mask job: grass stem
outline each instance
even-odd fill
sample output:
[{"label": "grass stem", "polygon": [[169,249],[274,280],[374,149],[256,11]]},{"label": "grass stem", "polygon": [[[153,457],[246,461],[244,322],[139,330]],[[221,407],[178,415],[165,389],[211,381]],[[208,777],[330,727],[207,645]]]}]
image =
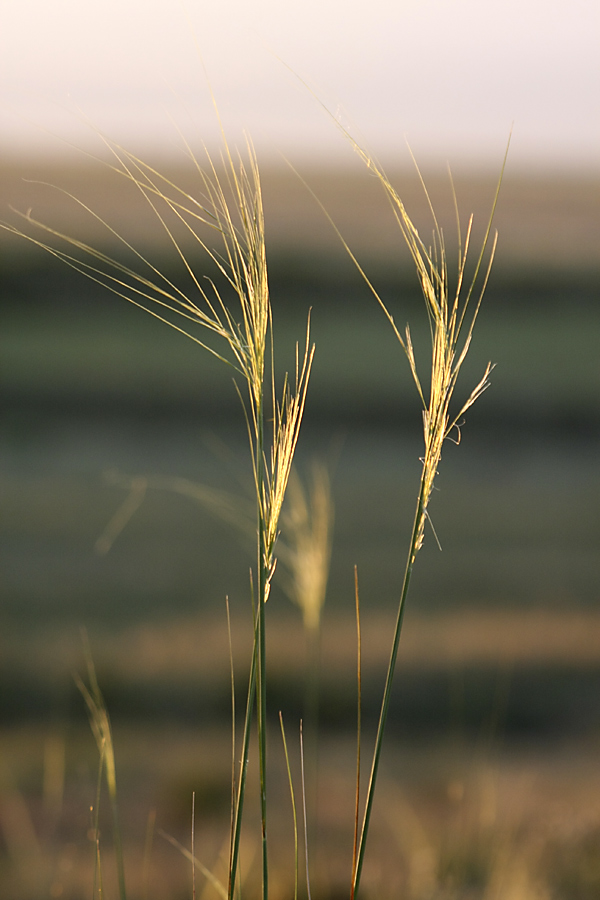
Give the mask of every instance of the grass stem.
[{"label": "grass stem", "polygon": [[496,234],[481,288],[468,317],[467,312],[484,259],[506,162],[507,148],[484,237],[470,285],[463,291],[468,250],[473,220],[471,215],[463,248],[459,226],[458,274],[454,294],[450,296],[447,260],[444,237],[422,178],[419,173],[434,223],[432,244],[428,247],[424,244],[399,195],[380,166],[345,132],[358,154],[378,179],[386,194],[403,238],[408,247],[416,269],[429,321],[431,340],[431,360],[429,394],[428,398],[419,375],[409,327],[401,334],[386,306],[343,239],[344,245],[389,321],[408,360],[412,376],[423,406],[423,430],[425,450],[422,463],[420,484],[406,566],[399,601],[388,668],[383,692],[356,866],[351,891],[352,898],[358,893],[361,876],[377,778],[406,603],[415,559],[423,543],[426,523],[430,521],[428,507],[441,460],[443,444],[455,429],[459,441],[463,414],[470,408],[487,388],[492,365],[488,363],[482,378],[456,413],[450,409],[459,374],[471,343],[475,323],[487,284],[496,246]]},{"label": "grass stem", "polygon": [[354,900],[357,868],[358,864],[358,850],[359,828],[361,757],[362,708],[362,655],[358,577],[358,570],[355,564],[354,571],[357,638],[357,750],[356,783],[355,816],[352,866],[352,878],[350,900]]}]

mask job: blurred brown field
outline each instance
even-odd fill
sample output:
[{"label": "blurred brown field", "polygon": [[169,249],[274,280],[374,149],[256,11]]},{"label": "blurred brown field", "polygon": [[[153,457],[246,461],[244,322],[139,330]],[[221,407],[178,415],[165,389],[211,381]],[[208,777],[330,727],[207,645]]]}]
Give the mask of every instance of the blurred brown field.
[{"label": "blurred brown field", "polygon": [[[419,615],[408,611],[402,637],[402,651],[398,662],[399,668],[409,671],[421,668],[488,665],[565,665],[577,668],[600,666],[600,614],[594,610],[554,611],[539,609],[531,610],[477,610]],[[100,631],[94,651],[96,666],[109,670],[113,679],[194,678],[210,685],[227,680],[229,669],[229,646],[224,612],[219,618],[204,612],[195,616],[143,623],[104,635]],[[7,666],[21,666],[44,677],[59,677],[80,667],[82,649],[74,629],[63,628],[37,635],[0,641],[2,658]],[[307,663],[307,647],[297,618],[279,614],[269,621],[269,665],[272,677],[301,678]],[[325,614],[321,633],[322,677],[343,675],[351,681],[356,663],[356,623],[350,615]],[[393,622],[392,613],[362,613],[362,671],[369,673],[382,672],[387,661]],[[251,650],[251,622],[238,615],[231,621],[235,667],[242,672]]]},{"label": "blurred brown field", "polygon": [[[232,639],[238,711],[243,707],[251,634],[246,558],[235,536],[203,511],[168,494],[150,497],[107,558],[92,555],[97,538],[123,500],[123,490],[102,480],[107,467],[208,480],[229,490],[239,474],[240,434],[231,437],[230,417],[240,413],[227,399],[221,376],[146,322],[98,312],[98,303],[65,280],[33,248],[0,231],[0,279],[5,293],[3,388],[7,412],[1,441],[5,575],[0,616],[0,894],[12,900],[90,897],[94,854],[90,807],[96,802],[97,754],[71,673],[85,670],[78,624],[85,622],[113,724],[131,897],[135,900],[191,897],[191,873],[185,858],[157,832],[173,834],[187,847],[190,840],[191,791],[197,792],[197,853],[217,873],[224,873],[231,773],[229,649],[222,596],[232,593]],[[596,344],[600,182],[590,175],[555,176],[511,171],[510,161],[495,222],[501,237],[494,275],[502,288],[482,316],[478,365],[491,357],[498,365],[491,391],[471,414],[462,447],[447,449],[432,515],[444,550],[428,537],[408,607],[364,882],[366,900],[596,900],[600,895],[600,776],[596,762],[600,730],[600,613],[598,613],[598,414]],[[362,599],[362,683],[365,757],[372,738],[393,624],[394,587],[402,561],[403,517],[412,505],[419,450],[419,407],[397,386],[397,348],[347,287],[354,275],[331,225],[295,173],[283,168],[263,172],[267,232],[276,280],[306,309],[313,302],[311,291],[333,292],[337,277],[341,303],[329,313],[315,303],[315,333],[322,353],[307,408],[309,450],[340,445],[334,502],[338,511],[329,595],[321,638],[318,767],[313,725],[307,728],[309,800],[318,817],[311,834],[314,900],[336,900],[349,894],[356,730],[356,625],[350,610],[352,564],[359,563]],[[96,219],[51,188],[35,181],[64,186],[147,252],[165,253],[165,240],[141,197],[126,191],[116,174],[81,161],[65,164],[5,161],[0,166],[0,218],[12,218],[7,203],[72,232],[85,241],[112,243]],[[276,714],[283,709],[298,784],[298,720],[307,714],[309,656],[299,614],[282,600],[276,583],[268,610],[273,900],[292,897],[292,827]],[[373,179],[351,168],[301,172],[360,258],[385,280],[391,270],[402,275],[406,264],[390,212]],[[480,233],[490,208],[497,172],[456,172],[456,190],[462,215],[474,210]],[[394,171],[393,177],[423,235],[432,229],[414,172]],[[445,229],[454,225],[453,203],[447,175],[424,173]],[[258,839],[250,827],[242,857],[247,898],[259,884]],[[109,816],[101,820],[106,897],[116,897]],[[236,477],[227,479],[202,442],[214,425],[219,463],[230,460]],[[159,163],[175,181],[194,186],[193,172],[171,162]],[[258,824],[256,785],[253,784],[247,813]],[[285,323],[280,332],[292,348],[297,323]],[[197,895],[208,900],[217,894],[199,878]]]},{"label": "blurred brown field", "polygon": [[[379,265],[408,259],[394,223],[392,212],[378,184],[357,164],[330,170],[315,167],[295,172],[284,165],[261,172],[268,244],[271,255],[307,256],[321,261],[345,260],[338,236],[317,203],[316,196],[350,245],[361,257]],[[600,204],[600,180],[596,174],[539,173],[512,171],[509,160],[494,223],[501,236],[496,267],[524,273],[575,270],[585,274],[598,272],[598,211]],[[7,214],[7,205],[52,225],[58,230],[75,231],[82,240],[110,247],[114,242],[101,223],[61,191],[70,193],[135,244],[154,251],[169,244],[142,197],[126,180],[110,169],[106,159],[101,164],[74,157],[70,163],[59,162],[0,160],[0,203],[3,218],[17,219]],[[470,213],[475,217],[474,238],[480,236],[489,216],[499,171],[479,170],[452,173],[464,231]],[[414,170],[390,170],[389,174],[425,241],[433,226],[420,180]],[[423,171],[423,177],[440,222],[444,223],[447,239],[453,241],[454,205],[448,173]],[[198,184],[193,167],[159,159],[154,166],[171,182],[194,194]],[[27,252],[27,245],[0,231],[0,246],[7,265]],[[181,240],[189,245],[190,237],[181,232]]]},{"label": "blurred brown field", "polygon": [[[525,740],[507,743],[485,729],[475,741],[455,732],[428,740],[390,736],[386,744],[364,875],[365,897],[455,900],[496,897],[500,900],[593,900],[599,887],[600,786],[597,763],[597,740]],[[128,897],[176,900],[191,896],[191,866],[169,838],[190,849],[192,791],[196,797],[195,847],[198,858],[222,879],[226,873],[231,745],[227,729],[151,722],[130,724],[118,719],[114,725],[121,825],[124,833]],[[3,847],[0,875],[4,896],[22,900],[47,896],[77,899],[89,896],[93,879],[95,840],[90,808],[96,805],[97,750],[84,723],[33,723],[4,727],[0,733],[2,767],[0,825]],[[355,737],[324,733],[320,741],[318,782],[308,782],[308,800],[314,814],[309,838],[313,897],[326,900],[347,896],[351,857],[354,791]],[[269,735],[272,896],[278,899],[293,896],[293,840],[291,811],[279,735],[274,722]],[[248,829],[241,847],[244,897],[259,896],[258,788],[251,759],[247,814]],[[100,801],[100,833],[104,896],[117,896],[108,799],[103,796]],[[297,722],[285,720],[296,790],[300,791]],[[219,896],[198,872],[196,880],[198,895],[210,898]],[[371,733],[365,728],[363,753],[369,748]]]},{"label": "blurred brown field", "polygon": [[[411,696],[430,721],[424,733],[411,705],[397,708],[390,723],[364,876],[365,897],[455,900],[492,897],[501,900],[592,900],[600,886],[600,784],[596,761],[600,718],[598,705],[580,730],[552,719],[565,714],[558,699],[571,673],[583,673],[582,692],[567,690],[566,705],[585,702],[585,678],[600,670],[600,616],[594,611],[494,610],[424,615],[408,612],[394,694]],[[196,854],[219,877],[225,877],[231,761],[229,649],[225,618],[204,615],[95,634],[92,641],[95,664],[112,712],[130,897],[175,900],[190,896],[190,866],[165,833],[189,849],[191,794],[196,792]],[[65,687],[73,671],[84,671],[83,650],[73,629],[4,640],[2,654],[8,688],[54,686],[44,712],[21,713],[0,730],[2,769],[0,828],[5,844],[0,878],[8,897],[29,900],[42,896],[77,898],[87,896],[93,879],[94,838],[89,809],[95,803],[97,755],[77,691]],[[324,617],[321,647],[321,707],[318,745],[307,731],[308,798],[313,817],[310,833],[312,897],[330,900],[347,895],[351,856],[356,738],[356,624],[352,617],[329,614]],[[270,770],[272,893],[276,899],[292,896],[292,822],[281,747],[274,712],[283,707],[294,778],[299,791],[298,726],[304,700],[307,653],[298,618],[273,614],[268,622],[269,682],[276,686],[271,697]],[[392,623],[390,615],[364,612],[362,621],[363,753],[367,757],[375,725],[369,709],[382,684]],[[245,896],[259,895],[258,798],[252,759],[242,866]],[[250,647],[249,620],[236,614],[232,622],[233,656],[241,709]],[[101,799],[101,843],[106,896],[116,893],[108,799]],[[515,730],[514,714],[524,707],[545,708],[541,718]],[[540,670],[543,677],[524,698],[522,673]],[[484,692],[468,715],[461,715],[460,704],[474,705],[473,684]],[[198,875],[198,896],[218,896]],[[443,685],[427,677],[430,672],[444,673]]]}]

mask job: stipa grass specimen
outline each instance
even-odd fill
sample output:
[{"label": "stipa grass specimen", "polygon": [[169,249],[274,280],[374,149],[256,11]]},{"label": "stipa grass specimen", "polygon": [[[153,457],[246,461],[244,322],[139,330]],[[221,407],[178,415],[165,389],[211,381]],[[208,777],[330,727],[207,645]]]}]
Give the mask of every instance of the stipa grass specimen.
[{"label": "stipa grass specimen", "polygon": [[425,185],[419,173],[434,225],[432,243],[427,247],[410,217],[400,196],[379,164],[344,132],[367,167],[379,181],[390,203],[402,237],[407,245],[416,270],[429,321],[431,348],[428,391],[419,373],[409,326],[401,334],[391,313],[345,241],[344,245],[372,293],[384,312],[408,360],[412,376],[422,404],[424,446],[420,482],[403,582],[400,594],[388,668],[383,694],[357,855],[353,865],[351,898],[358,894],[377,777],[406,602],[415,560],[424,540],[426,525],[430,522],[429,505],[445,442],[449,438],[459,443],[463,416],[488,387],[492,364],[488,363],[482,377],[467,397],[454,408],[453,399],[460,372],[471,344],[474,328],[491,270],[497,239],[495,233],[486,267],[484,262],[504,169],[503,165],[487,226],[473,272],[467,282],[466,269],[473,224],[471,214],[463,244],[456,198],[453,190],[458,231],[458,260],[454,286],[450,282],[445,241]]},{"label": "stipa grass specimen", "polygon": [[[258,165],[251,142],[247,143],[245,159],[239,154],[233,155],[225,141],[219,168],[207,153],[204,167],[187,146],[200,188],[197,196],[184,191],[137,157],[118,146],[105,142],[113,157],[112,169],[134,186],[162,227],[186,276],[188,287],[184,289],[73,195],[66,194],[101,223],[123,251],[133,256],[134,264],[130,266],[69,235],[62,234],[27,215],[27,223],[41,229],[45,236],[42,240],[9,225],[8,230],[20,234],[76,270],[169,325],[227,364],[239,378],[235,385],[243,403],[249,437],[256,507],[257,564],[253,580],[254,646],[251,662],[240,772],[233,803],[228,895],[231,899],[235,894],[253,710],[256,703],[261,812],[263,898],[268,897],[266,719],[266,643],[265,610],[277,561],[276,550],[281,514],[301,425],[314,351],[307,328],[304,353],[297,352],[293,378],[286,376],[279,394],[275,386],[272,316],[268,282],[263,209]],[[183,232],[212,263],[220,280],[199,276],[177,235]],[[132,507],[141,502],[145,488],[141,483]],[[124,878],[120,890],[124,898]]]}]

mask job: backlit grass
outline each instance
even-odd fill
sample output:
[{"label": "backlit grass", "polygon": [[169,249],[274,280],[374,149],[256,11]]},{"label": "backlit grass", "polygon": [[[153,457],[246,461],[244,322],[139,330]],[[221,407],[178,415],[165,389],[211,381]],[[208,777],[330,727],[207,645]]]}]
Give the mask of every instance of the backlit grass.
[{"label": "backlit grass", "polygon": [[[320,626],[331,548],[331,518],[326,479],[315,473],[311,502],[293,479],[292,466],[304,411],[313,355],[307,330],[304,354],[296,352],[295,374],[278,380],[274,360],[279,345],[274,338],[258,166],[250,146],[246,158],[234,158],[225,146],[224,173],[210,162],[197,167],[199,195],[182,190],[138,159],[114,147],[114,172],[137,191],[163,228],[188,285],[184,289],[108,223],[99,222],[130,256],[130,262],[115,260],[94,247],[26,216],[26,228],[42,227],[43,239],[26,235],[41,248],[188,337],[235,375],[249,437],[251,474],[254,487],[256,558],[250,578],[249,672],[240,748],[236,748],[235,713],[230,827],[222,826],[221,841],[201,843],[193,825],[192,865],[207,881],[201,890],[232,899],[240,895],[283,896],[298,882],[297,813],[305,789],[297,774],[303,762],[294,750],[285,769],[276,755],[267,757],[269,656],[267,608],[277,564],[288,563],[288,592],[303,611],[306,632],[315,634]],[[465,414],[489,385],[490,364],[456,402],[453,396],[471,343],[492,260],[484,258],[491,220],[471,272],[466,268],[472,223],[459,243],[457,272],[451,273],[442,232],[432,208],[433,237],[430,243],[421,237],[397,192],[381,168],[354,145],[386,194],[416,269],[425,304],[430,350],[425,371],[410,328],[402,329],[354,255],[355,263],[385,314],[408,363],[422,409],[423,447],[418,493],[378,725],[357,851],[345,885],[351,897],[404,893],[407,897],[450,896],[474,890],[485,896],[532,897],[540,884],[536,854],[523,839],[519,821],[498,818],[493,780],[485,771],[470,807],[462,804],[468,788],[462,775],[445,779],[437,815],[452,821],[454,840],[442,839],[425,812],[416,812],[380,765],[406,602],[414,564],[426,538],[437,541],[429,508],[446,440],[459,441]],[[119,895],[126,898],[125,859],[116,825],[116,782],[113,741],[107,710],[90,667],[91,683],[84,690],[113,807]],[[210,506],[219,505],[218,495],[177,476],[138,476],[116,483],[131,489],[130,508],[110,521],[99,548],[107,551],[147,489],[176,491]],[[405,860],[380,878],[367,865],[360,894],[369,831],[372,826],[373,859],[380,860],[385,838],[375,814],[375,786],[380,776],[386,788],[381,806],[402,849]],[[288,870],[281,862],[286,828],[279,805],[267,803],[267,774],[280,788],[288,771],[291,782],[295,839]],[[18,837],[13,855],[21,860],[23,846],[34,848],[36,829],[17,789],[13,791],[9,832]],[[111,868],[100,822],[101,791],[98,785],[91,830],[95,861],[94,892],[103,895],[105,875]],[[213,264],[215,275],[205,278],[177,236],[178,228],[198,243],[202,259]],[[337,800],[337,772],[328,772],[323,792],[327,808],[322,831]],[[327,835],[336,860],[338,839],[351,841],[352,808],[344,810],[345,827]],[[330,867],[329,877],[318,874],[324,895],[335,896],[343,880]],[[204,807],[224,805],[209,785],[200,794]],[[198,847],[210,847],[210,860],[193,859]],[[59,779],[46,792],[59,807]],[[243,814],[248,787],[258,802]],[[145,847],[154,845],[154,824],[150,818]],[[133,890],[150,895],[148,875]],[[285,756],[292,746],[290,724],[286,721]],[[149,872],[151,852],[146,853],[140,871]],[[60,896],[62,882],[54,880],[51,895]],[[58,773],[57,754],[45,770]],[[454,804],[461,809],[455,820],[446,808]],[[305,887],[310,891],[310,858]],[[287,525],[288,543],[279,536]],[[316,850],[315,873],[322,863]],[[225,518],[236,520],[233,506]],[[288,485],[293,492],[284,506]],[[207,669],[215,678],[216,663]]]}]

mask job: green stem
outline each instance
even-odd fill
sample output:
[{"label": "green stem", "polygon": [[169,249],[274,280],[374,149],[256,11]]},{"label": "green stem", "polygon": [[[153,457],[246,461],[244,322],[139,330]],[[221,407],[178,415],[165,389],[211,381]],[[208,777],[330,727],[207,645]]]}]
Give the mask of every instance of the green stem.
[{"label": "green stem", "polygon": [[112,811],[115,849],[117,864],[117,870],[120,900],[126,900],[125,870],[123,848],[118,812],[118,806],[116,793],[116,789],[110,791],[110,799]]},{"label": "green stem", "polygon": [[389,709],[389,705],[399,643],[403,620],[406,599],[408,592],[414,563],[418,549],[419,536],[425,516],[425,511],[423,500],[425,485],[425,471],[423,471],[415,515],[411,541],[399,604],[390,658],[380,712],[364,815],[359,845],[357,862],[352,889],[352,897],[357,896],[360,881],[377,777],[386,722]]},{"label": "green stem", "polygon": [[228,900],[233,900],[237,873],[243,811],[248,763],[252,716],[256,693],[256,685],[257,635],[255,622],[255,632],[247,700],[242,751],[242,761],[233,835],[230,862],[228,896]]},{"label": "green stem", "polygon": [[260,788],[262,845],[263,883],[263,900],[268,900],[268,864],[266,786],[266,648],[265,607],[267,598],[268,562],[266,558],[266,523],[264,519],[264,506],[263,497],[265,484],[264,461],[264,431],[262,401],[257,413],[257,450],[256,454],[257,466],[258,510],[258,569],[259,577],[257,603],[258,658],[257,677],[257,718]]},{"label": "green stem", "polygon": [[307,778],[306,798],[309,812],[308,819],[311,826],[309,830],[309,841],[316,845],[318,816],[319,725],[321,629],[320,622],[317,626],[307,631],[307,655],[308,663],[306,677],[304,707],[303,730],[305,737],[305,759]]},{"label": "green stem", "polygon": [[266,644],[264,606],[266,602],[261,599],[259,626],[259,666],[258,670],[259,682],[259,688],[257,696],[257,708],[259,752],[260,786],[261,808],[262,847],[263,875],[263,900],[268,900],[268,869],[267,836],[266,782],[266,668],[265,664]]},{"label": "green stem", "polygon": [[264,464],[264,435],[262,403],[257,409],[256,424],[257,506],[257,553],[258,583],[257,600],[254,619],[254,639],[245,718],[240,779],[231,848],[228,895],[228,900],[233,900],[237,873],[248,762],[253,707],[256,699],[259,755],[263,860],[263,898],[267,900],[268,884],[266,828],[266,740],[264,723],[266,702],[264,605],[268,572],[265,565],[265,526],[262,501],[265,481]]}]

